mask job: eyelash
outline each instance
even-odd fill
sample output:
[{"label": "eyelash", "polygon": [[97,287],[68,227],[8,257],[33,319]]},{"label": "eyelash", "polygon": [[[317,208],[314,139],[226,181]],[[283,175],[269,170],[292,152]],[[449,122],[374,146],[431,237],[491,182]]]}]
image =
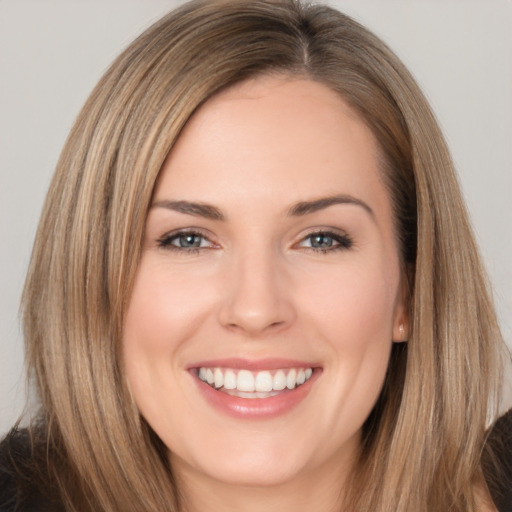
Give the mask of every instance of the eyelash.
[{"label": "eyelash", "polygon": [[[198,237],[212,244],[208,237],[199,231],[195,230],[180,230],[165,235],[157,240],[158,246],[167,250],[175,251],[180,253],[191,254],[196,254],[203,250],[213,248],[211,247],[203,247],[199,246],[185,247],[175,245],[172,243],[181,237],[188,236]],[[311,241],[313,237],[324,237],[332,240],[334,244],[326,248],[316,247],[303,247],[301,248],[316,253],[328,253],[352,248],[353,242],[351,238],[345,234],[341,234],[326,230],[318,230],[310,233],[301,239],[300,244],[307,240]]]}]

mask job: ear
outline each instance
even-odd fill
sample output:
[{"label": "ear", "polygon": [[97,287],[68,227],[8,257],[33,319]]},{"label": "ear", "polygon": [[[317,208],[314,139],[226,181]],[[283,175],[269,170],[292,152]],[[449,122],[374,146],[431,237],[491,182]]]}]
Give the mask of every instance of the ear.
[{"label": "ear", "polygon": [[393,341],[394,343],[398,343],[407,342],[409,337],[408,332],[408,323],[404,321],[405,322],[400,322],[395,325],[393,329]]},{"label": "ear", "polygon": [[394,311],[392,340],[396,343],[406,342],[409,338],[409,331],[410,327],[409,316],[409,304],[410,296],[407,276],[403,275],[401,282],[400,289],[397,297]]}]

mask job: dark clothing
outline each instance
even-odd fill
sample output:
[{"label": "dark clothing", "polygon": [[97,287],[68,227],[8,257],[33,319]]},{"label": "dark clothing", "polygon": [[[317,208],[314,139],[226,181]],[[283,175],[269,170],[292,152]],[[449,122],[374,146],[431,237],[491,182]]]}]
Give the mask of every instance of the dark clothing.
[{"label": "dark clothing", "polygon": [[[46,449],[33,450],[27,430],[12,430],[0,445],[0,512],[64,512],[64,507],[60,501],[56,485],[52,485],[51,478],[47,475],[39,473],[35,468],[39,470],[45,467]],[[40,442],[37,446],[41,447],[45,444]]]},{"label": "dark clothing", "polygon": [[[58,492],[55,484],[49,476],[41,475],[34,471],[33,467],[43,468],[46,455],[46,449],[38,454],[33,451],[27,430],[14,430],[0,443],[0,512],[63,512],[64,508],[58,497]],[[483,469],[491,496],[499,512],[512,512],[512,408],[508,413],[501,417],[491,429],[483,455],[482,460]]]},{"label": "dark clothing", "polygon": [[490,494],[499,512],[512,512],[512,408],[506,414],[499,418],[491,430],[489,434],[482,458],[482,466]]}]

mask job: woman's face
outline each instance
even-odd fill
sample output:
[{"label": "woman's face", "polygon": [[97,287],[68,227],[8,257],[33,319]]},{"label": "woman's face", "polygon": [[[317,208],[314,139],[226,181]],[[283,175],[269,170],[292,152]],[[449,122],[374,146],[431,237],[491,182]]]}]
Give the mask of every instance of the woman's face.
[{"label": "woman's face", "polygon": [[392,343],[404,337],[400,324],[406,323],[399,262],[390,199],[379,169],[379,152],[372,133],[340,97],[325,86],[309,80],[261,77],[238,85],[209,100],[193,115],[162,168],[147,221],[143,250],[124,324],[124,362],[130,389],[142,415],[170,450],[170,461],[176,473],[238,484],[266,485],[286,482],[312,473],[341,475],[347,470],[359,444],[361,427],[381,391]]}]

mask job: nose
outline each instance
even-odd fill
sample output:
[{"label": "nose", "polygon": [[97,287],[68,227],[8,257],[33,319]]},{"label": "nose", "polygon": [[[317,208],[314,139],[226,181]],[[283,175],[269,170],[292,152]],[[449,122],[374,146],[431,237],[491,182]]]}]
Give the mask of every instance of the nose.
[{"label": "nose", "polygon": [[290,325],[295,317],[292,292],[283,264],[270,254],[258,253],[254,251],[249,254],[241,254],[232,260],[226,271],[227,276],[224,290],[222,294],[223,298],[219,313],[219,321],[224,327],[240,332],[249,337],[255,337],[278,332]]}]

